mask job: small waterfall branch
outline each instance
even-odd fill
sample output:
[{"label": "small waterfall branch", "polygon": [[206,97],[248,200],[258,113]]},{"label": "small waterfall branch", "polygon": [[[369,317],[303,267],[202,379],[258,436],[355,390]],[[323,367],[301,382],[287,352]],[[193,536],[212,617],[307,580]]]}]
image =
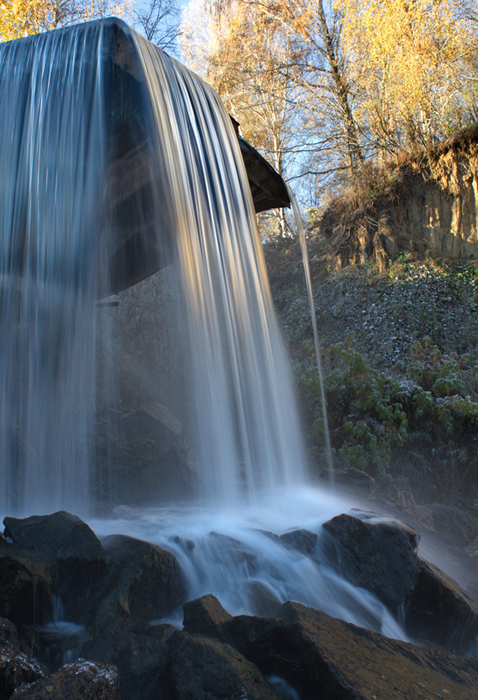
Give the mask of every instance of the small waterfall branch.
[{"label": "small waterfall branch", "polygon": [[295,197],[290,187],[288,187],[288,191],[292,206],[294,215],[294,219],[298,230],[303,260],[304,272],[306,280],[313,332],[316,355],[316,360],[320,386],[321,406],[324,425],[324,434],[329,481],[332,486],[334,485],[334,472],[333,461],[328,422],[327,411],[322,364],[321,359],[321,352],[313,294],[305,232],[299,208]]}]

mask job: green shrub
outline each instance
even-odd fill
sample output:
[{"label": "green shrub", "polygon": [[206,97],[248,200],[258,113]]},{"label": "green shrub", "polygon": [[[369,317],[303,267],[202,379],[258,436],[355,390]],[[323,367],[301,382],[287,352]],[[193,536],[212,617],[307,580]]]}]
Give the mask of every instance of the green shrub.
[{"label": "green shrub", "polygon": [[[477,367],[470,364],[466,356],[445,355],[427,338],[412,345],[405,376],[387,374],[371,366],[367,360],[354,346],[354,334],[350,333],[344,342],[331,345],[326,354],[330,369],[325,381],[328,417],[332,443],[340,460],[347,464],[380,476],[387,474],[395,451],[404,447],[413,434],[429,435],[434,438],[435,449],[455,435],[478,423],[478,404],[469,394],[475,395]],[[317,371],[311,368],[303,379],[314,408],[313,434],[319,441],[323,426]]]}]

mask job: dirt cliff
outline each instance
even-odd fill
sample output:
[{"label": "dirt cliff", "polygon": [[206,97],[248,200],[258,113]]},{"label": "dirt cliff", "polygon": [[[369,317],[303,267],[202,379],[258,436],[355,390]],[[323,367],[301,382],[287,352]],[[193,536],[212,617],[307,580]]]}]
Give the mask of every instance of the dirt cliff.
[{"label": "dirt cliff", "polygon": [[394,164],[364,175],[365,183],[359,184],[359,190],[331,201],[319,217],[317,229],[329,240],[339,268],[352,264],[359,264],[375,258],[381,269],[387,269],[389,259],[393,260],[400,251],[412,252],[417,255],[463,260],[478,257],[478,223],[477,219],[478,181],[478,124],[458,134],[434,148],[398,164]]}]

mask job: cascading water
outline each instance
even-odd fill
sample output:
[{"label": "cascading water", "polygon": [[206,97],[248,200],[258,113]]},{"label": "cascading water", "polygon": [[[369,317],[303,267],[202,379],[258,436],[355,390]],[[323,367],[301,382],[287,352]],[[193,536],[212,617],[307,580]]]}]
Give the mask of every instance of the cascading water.
[{"label": "cascading water", "polygon": [[[187,329],[190,344],[194,447],[200,464],[200,478],[203,494],[225,503],[264,488],[291,485],[305,479],[299,429],[294,411],[290,375],[274,317],[249,187],[231,121],[215,94],[197,77],[116,20],[85,25],[9,44],[2,50],[0,123],[12,134],[1,154],[2,199],[2,397],[1,424],[3,509],[46,511],[61,507],[84,512],[88,498],[94,394],[95,298],[109,290],[117,273],[119,240],[144,227],[143,238],[155,236],[154,250],[170,247],[178,265],[187,320],[177,318]],[[141,177],[151,185],[146,206],[120,191],[128,186],[134,195]],[[140,97],[138,126],[127,124],[136,92]],[[140,161],[140,174],[134,172],[137,150],[147,151]],[[124,218],[134,218],[125,234]],[[111,34],[122,33],[114,48]],[[117,199],[124,207],[118,213]]]},{"label": "cascading water", "polygon": [[[117,433],[135,411],[108,409],[108,391],[114,379],[114,347],[119,343],[113,321],[104,321],[109,308],[97,307],[96,300],[118,291],[171,263],[177,283],[174,323],[185,331],[185,341],[178,344],[187,362],[178,364],[182,382],[188,389],[187,434],[199,477],[200,505],[119,510],[110,520],[90,521],[100,535],[119,530],[154,541],[174,552],[181,564],[192,596],[214,592],[231,612],[262,612],[292,598],[394,636],[403,636],[399,626],[372,596],[347,585],[320,563],[320,542],[312,558],[284,545],[274,535],[299,526],[319,533],[322,521],[350,505],[328,494],[309,489],[290,373],[274,314],[249,186],[232,124],[214,92],[194,75],[116,20],[105,20],[3,45],[0,51],[0,120],[4,141],[0,154],[0,345],[0,446],[1,510],[6,513],[50,512],[62,508],[82,515],[94,506],[94,488],[113,479],[102,463],[100,477],[95,466],[102,453],[98,446],[99,412],[107,433],[111,415],[121,415],[114,429]],[[159,414],[174,432],[179,423],[151,385],[145,414]],[[98,354],[97,331],[110,325],[112,348]],[[102,379],[95,376],[98,356]],[[114,448],[109,448],[109,460],[114,462]]]},{"label": "cascading water", "polygon": [[217,502],[229,505],[240,496],[253,496],[261,489],[289,486],[305,480],[299,428],[294,410],[288,410],[294,403],[290,374],[275,319],[250,191],[230,119],[214,93],[196,76],[137,35],[135,41],[143,63],[153,105],[157,139],[171,183],[182,286],[186,302],[191,350],[195,426],[203,490]]},{"label": "cascading water", "polygon": [[94,300],[98,293],[98,261],[99,211],[98,174],[104,168],[105,140],[101,125],[100,27],[94,26],[89,33],[82,31],[39,37],[35,52],[27,40],[4,45],[0,55],[0,120],[3,138],[0,153],[0,331],[1,356],[0,377],[0,429],[1,511],[48,511],[60,506],[85,513],[88,489],[88,454],[91,448],[89,422],[94,391],[94,357],[95,337]]}]

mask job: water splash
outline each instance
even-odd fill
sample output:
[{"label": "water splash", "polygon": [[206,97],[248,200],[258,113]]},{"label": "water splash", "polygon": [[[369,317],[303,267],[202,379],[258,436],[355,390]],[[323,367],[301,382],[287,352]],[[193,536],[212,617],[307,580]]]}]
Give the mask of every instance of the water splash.
[{"label": "water splash", "polygon": [[[328,491],[302,487],[264,494],[258,503],[248,507],[208,508],[122,509],[109,521],[91,521],[90,525],[100,536],[115,532],[122,532],[155,543],[174,554],[179,563],[187,584],[187,598],[191,600],[206,594],[214,594],[230,614],[277,615],[282,602],[294,600],[359,626],[368,628],[397,639],[408,640],[405,632],[384,605],[373,595],[348,583],[334,572],[328,564],[322,546],[322,523],[340,512],[347,511],[352,504]],[[302,527],[318,536],[317,543],[310,553],[293,546],[278,536]],[[182,626],[182,607],[169,622]]]}]

